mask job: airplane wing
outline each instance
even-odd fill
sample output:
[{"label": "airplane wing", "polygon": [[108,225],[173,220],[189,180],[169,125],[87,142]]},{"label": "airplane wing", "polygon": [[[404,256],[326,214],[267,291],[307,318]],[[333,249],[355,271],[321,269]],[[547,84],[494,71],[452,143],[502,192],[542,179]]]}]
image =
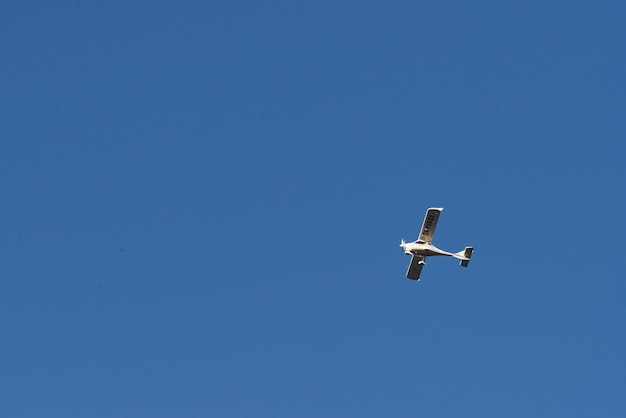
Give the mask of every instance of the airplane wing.
[{"label": "airplane wing", "polygon": [[424,242],[428,243],[432,242],[432,240],[439,217],[440,214],[443,208],[429,208],[426,213],[420,233],[418,240]]},{"label": "airplane wing", "polygon": [[421,273],[422,269],[424,265],[424,257],[416,255],[413,255],[406,275],[411,280],[419,281],[419,277]]}]

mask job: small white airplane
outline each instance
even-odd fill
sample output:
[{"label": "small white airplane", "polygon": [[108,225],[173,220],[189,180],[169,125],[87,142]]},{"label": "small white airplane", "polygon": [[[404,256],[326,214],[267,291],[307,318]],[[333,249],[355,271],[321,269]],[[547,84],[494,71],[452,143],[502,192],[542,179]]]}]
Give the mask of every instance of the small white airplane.
[{"label": "small white airplane", "polygon": [[432,240],[439,217],[443,208],[429,208],[425,216],[418,240],[413,242],[407,243],[402,239],[400,246],[407,255],[411,255],[412,257],[408,270],[406,274],[407,278],[417,281],[419,281],[421,271],[425,263],[425,258],[429,256],[451,256],[460,260],[460,265],[464,267],[468,266],[473,251],[473,247],[467,247],[462,251],[455,253],[444,251],[436,247],[432,244]]}]

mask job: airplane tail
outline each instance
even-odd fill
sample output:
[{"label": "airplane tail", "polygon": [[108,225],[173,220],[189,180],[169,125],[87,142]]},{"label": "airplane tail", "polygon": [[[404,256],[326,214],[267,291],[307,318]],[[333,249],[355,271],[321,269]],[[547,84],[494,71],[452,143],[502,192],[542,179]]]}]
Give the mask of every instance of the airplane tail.
[{"label": "airplane tail", "polygon": [[459,252],[454,254],[455,257],[461,260],[460,265],[464,267],[468,267],[471,256],[473,251],[473,247],[466,247],[465,249]]}]

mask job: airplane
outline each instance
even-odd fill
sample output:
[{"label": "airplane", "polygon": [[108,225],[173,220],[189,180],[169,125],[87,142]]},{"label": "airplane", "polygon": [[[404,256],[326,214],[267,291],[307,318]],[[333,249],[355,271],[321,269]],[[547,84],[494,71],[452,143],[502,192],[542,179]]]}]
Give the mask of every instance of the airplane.
[{"label": "airplane", "polygon": [[460,265],[467,268],[473,251],[473,247],[467,247],[463,250],[456,253],[447,252],[435,247],[432,243],[433,237],[442,208],[428,208],[423,223],[418,240],[408,243],[401,239],[400,247],[404,250],[405,254],[412,256],[406,275],[411,280],[419,281],[421,272],[427,256],[451,256],[460,260]]}]

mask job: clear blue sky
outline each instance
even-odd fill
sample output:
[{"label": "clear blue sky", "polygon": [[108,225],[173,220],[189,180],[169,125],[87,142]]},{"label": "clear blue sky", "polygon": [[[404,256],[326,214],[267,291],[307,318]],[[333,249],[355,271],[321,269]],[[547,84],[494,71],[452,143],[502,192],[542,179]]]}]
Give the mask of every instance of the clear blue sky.
[{"label": "clear blue sky", "polygon": [[[626,233],[626,3],[621,1],[437,2],[236,1],[178,2],[3,1],[0,8],[0,417],[553,417],[626,416],[626,274],[624,237]],[[455,252],[470,244],[476,249],[468,270],[449,259],[430,259],[418,284],[404,278],[409,259],[398,247],[399,239],[415,240],[427,206],[444,206],[435,238],[436,245]]]}]

